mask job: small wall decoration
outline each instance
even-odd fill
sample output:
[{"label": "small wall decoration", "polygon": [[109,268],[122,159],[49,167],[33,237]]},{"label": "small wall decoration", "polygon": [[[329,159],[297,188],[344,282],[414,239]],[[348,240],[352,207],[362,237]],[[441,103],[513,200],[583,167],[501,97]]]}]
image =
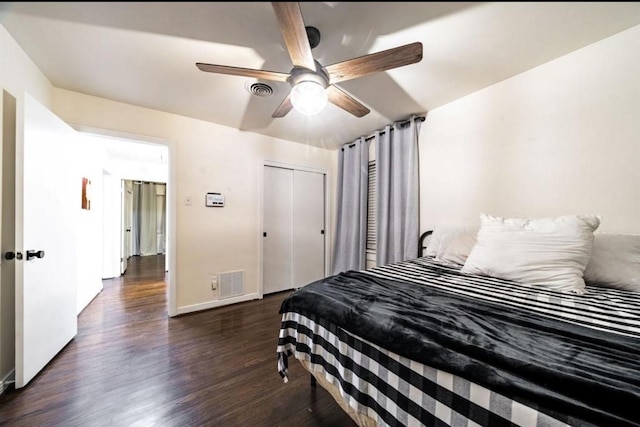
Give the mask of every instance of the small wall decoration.
[{"label": "small wall decoration", "polygon": [[81,205],[82,209],[90,210],[91,206],[91,182],[92,181],[87,178],[82,178],[82,203]]}]

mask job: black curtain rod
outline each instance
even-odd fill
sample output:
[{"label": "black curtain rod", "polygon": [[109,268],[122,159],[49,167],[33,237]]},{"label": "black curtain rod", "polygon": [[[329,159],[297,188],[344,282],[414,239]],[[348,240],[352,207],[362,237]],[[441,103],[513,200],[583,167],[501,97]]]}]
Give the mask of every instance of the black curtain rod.
[{"label": "black curtain rod", "polygon": [[[395,123],[399,126],[402,127],[410,123],[412,119],[408,119],[403,121],[397,122]],[[425,120],[425,116],[419,116],[414,118],[414,120],[422,122]],[[375,134],[374,134],[364,138],[365,141],[368,141],[374,138],[375,138]],[[380,130],[376,132],[378,132],[381,134],[385,133],[385,130]],[[393,127],[389,130],[393,131]]]},{"label": "black curtain rod", "polygon": [[[411,118],[403,121],[394,122],[399,126],[402,127],[410,123],[412,119]],[[414,118],[414,120],[422,122],[425,120],[425,116],[418,116]],[[374,138],[375,134],[364,138],[364,141],[368,141]],[[355,142],[350,144],[349,143],[348,147],[351,148],[355,146]],[[382,134],[383,133],[385,133],[385,130],[379,130],[378,132]],[[389,129],[392,131],[393,129],[394,128]],[[341,149],[344,150],[344,147]]]}]

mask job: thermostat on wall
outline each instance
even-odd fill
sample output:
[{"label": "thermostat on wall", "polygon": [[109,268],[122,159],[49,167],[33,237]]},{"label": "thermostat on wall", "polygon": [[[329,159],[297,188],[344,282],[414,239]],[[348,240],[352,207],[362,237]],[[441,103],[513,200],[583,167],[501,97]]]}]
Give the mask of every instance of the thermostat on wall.
[{"label": "thermostat on wall", "polygon": [[206,198],[206,206],[209,207],[223,207],[224,205],[224,197],[222,194],[218,193],[207,193]]}]

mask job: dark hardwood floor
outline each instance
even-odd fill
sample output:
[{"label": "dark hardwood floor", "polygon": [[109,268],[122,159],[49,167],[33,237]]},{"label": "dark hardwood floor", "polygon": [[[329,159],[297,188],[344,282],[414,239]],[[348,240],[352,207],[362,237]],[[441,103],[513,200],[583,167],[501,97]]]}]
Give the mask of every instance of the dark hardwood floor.
[{"label": "dark hardwood floor", "polygon": [[168,319],[165,292],[164,256],[132,257],[126,274],[120,278],[104,281],[104,289],[79,316],[77,335],[31,383],[21,390],[8,389],[0,398],[0,426],[307,426],[351,426],[355,425],[324,389],[310,387],[308,374],[295,359],[290,359],[290,383],[284,384],[277,372],[275,352],[280,321],[278,309],[287,292],[267,296],[262,299]]}]

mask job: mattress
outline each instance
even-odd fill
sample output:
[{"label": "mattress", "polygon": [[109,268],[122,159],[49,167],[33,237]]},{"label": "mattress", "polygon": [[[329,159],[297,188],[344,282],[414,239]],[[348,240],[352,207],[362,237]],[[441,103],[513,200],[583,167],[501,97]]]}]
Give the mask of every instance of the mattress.
[{"label": "mattress", "polygon": [[355,413],[371,418],[379,425],[508,425],[537,426],[576,425],[639,425],[640,385],[640,298],[638,293],[589,286],[585,295],[567,294],[488,277],[464,275],[455,267],[440,265],[428,256],[364,271],[345,272],[308,285],[293,293],[281,304],[282,324],[277,348],[279,373],[286,381],[289,355],[304,361],[306,367],[335,388],[334,393]]}]

